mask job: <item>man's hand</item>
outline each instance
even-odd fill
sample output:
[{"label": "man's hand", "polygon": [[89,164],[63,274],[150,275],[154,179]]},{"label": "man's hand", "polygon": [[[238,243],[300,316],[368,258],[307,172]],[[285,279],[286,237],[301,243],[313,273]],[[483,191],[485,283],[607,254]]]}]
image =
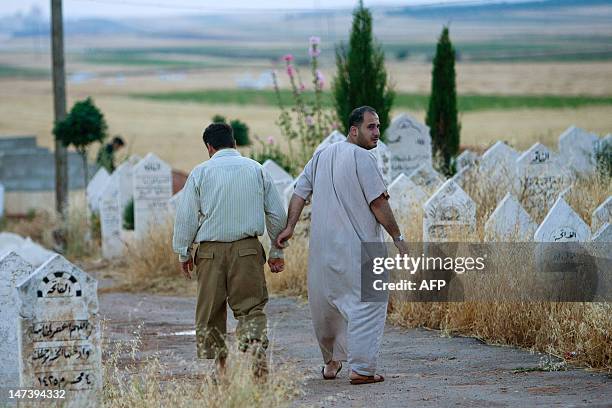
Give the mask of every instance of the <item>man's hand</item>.
[{"label": "man's hand", "polygon": [[275,247],[279,249],[284,249],[286,245],[285,242],[291,238],[293,234],[293,229],[288,226],[278,234],[278,235],[275,241],[274,242]]},{"label": "man's hand", "polygon": [[191,270],[193,270],[193,260],[191,257],[185,262],[181,262],[182,271],[184,276],[186,280],[191,280]]},{"label": "man's hand", "polygon": [[271,258],[268,260],[268,264],[272,273],[278,273],[283,271],[284,269],[284,259],[280,258]]},{"label": "man's hand", "polygon": [[409,250],[408,244],[404,241],[394,241],[394,243],[399,252],[400,256],[408,255],[408,248]]}]

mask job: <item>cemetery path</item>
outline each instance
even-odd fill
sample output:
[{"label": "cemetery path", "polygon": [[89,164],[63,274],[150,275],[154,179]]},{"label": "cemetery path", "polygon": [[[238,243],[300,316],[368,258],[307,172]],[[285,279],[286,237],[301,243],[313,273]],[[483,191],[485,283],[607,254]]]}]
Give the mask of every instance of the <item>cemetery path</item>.
[{"label": "cemetery path", "polygon": [[[286,361],[293,365],[297,376],[302,376],[304,395],[294,402],[294,406],[338,407],[475,406],[489,407],[516,406],[608,406],[612,398],[612,388],[609,378],[604,374],[578,369],[554,372],[514,370],[538,367],[541,355],[509,347],[487,346],[475,339],[441,337],[439,332],[416,329],[405,329],[387,325],[380,356],[380,371],[387,378],[383,384],[353,386],[348,383],[346,367],[336,381],[323,381],[320,375],[321,358],[312,330],[308,305],[302,301],[291,298],[275,297],[270,299],[267,309],[269,319],[270,355],[273,364]],[[193,327],[195,299],[189,298],[127,293],[105,293],[100,296],[101,315],[105,321],[105,352],[111,349],[109,341],[140,339],[142,352],[138,354],[139,359],[155,354],[168,369],[167,378],[200,378],[212,368],[210,364],[196,362]]]}]

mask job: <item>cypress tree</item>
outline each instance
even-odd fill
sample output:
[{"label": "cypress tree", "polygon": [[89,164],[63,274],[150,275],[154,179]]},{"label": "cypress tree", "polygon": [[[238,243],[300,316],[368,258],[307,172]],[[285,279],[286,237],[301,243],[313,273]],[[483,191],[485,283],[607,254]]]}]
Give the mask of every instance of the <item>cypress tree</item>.
[{"label": "cypress tree", "polygon": [[341,124],[341,128],[346,135],[348,131],[347,124],[350,113],[354,108],[365,105],[373,107],[378,113],[382,135],[390,123],[390,112],[395,95],[392,89],[388,86],[387,75],[384,64],[384,53],[381,47],[374,39],[372,33],[372,16],[369,10],[363,6],[363,0],[359,0],[359,6],[353,11],[353,21],[348,50],[342,44],[336,48],[336,59],[337,73],[332,86],[336,113]]},{"label": "cypress tree", "polygon": [[451,160],[458,154],[460,139],[460,125],[458,120],[456,86],[455,63],[455,52],[450,39],[448,27],[444,27],[438,42],[435,57],[433,61],[432,80],[431,92],[426,120],[426,124],[430,127],[430,133],[432,140],[432,148],[438,169],[446,175],[452,175],[454,171]]}]

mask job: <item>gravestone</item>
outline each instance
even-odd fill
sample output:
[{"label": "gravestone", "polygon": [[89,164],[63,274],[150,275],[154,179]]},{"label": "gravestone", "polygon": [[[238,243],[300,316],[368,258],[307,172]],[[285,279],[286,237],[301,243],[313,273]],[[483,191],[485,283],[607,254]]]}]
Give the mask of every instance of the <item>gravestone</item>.
[{"label": "gravestone", "polygon": [[423,226],[423,242],[444,242],[457,239],[464,240],[474,233],[476,218],[476,204],[453,180],[447,180],[427,201],[423,207],[424,211]]},{"label": "gravestone", "polygon": [[593,235],[592,240],[593,242],[604,243],[612,243],[612,224],[609,223],[611,222],[606,222],[606,223],[602,225],[600,229]]},{"label": "gravestone", "polygon": [[559,152],[565,162],[575,171],[582,174],[594,173],[596,166],[594,155],[595,149],[599,140],[598,136],[576,127],[572,126],[560,135],[559,140]]},{"label": "gravestone", "polygon": [[334,130],[331,134],[326,137],[316,148],[314,153],[315,153],[327,147],[332,144],[345,141],[347,137],[340,132],[336,130]]},{"label": "gravestone", "polygon": [[519,184],[516,175],[516,160],[519,156],[519,153],[503,142],[499,141],[485,151],[480,160],[478,172],[485,180],[491,191],[495,190],[498,199],[501,199],[508,192],[518,193]]},{"label": "gravestone", "polygon": [[110,176],[108,172],[105,168],[101,167],[95,174],[91,180],[88,184],[86,190],[87,201],[89,209],[96,214],[99,210],[99,201],[103,190],[108,182],[109,182]]},{"label": "gravestone", "polygon": [[63,406],[74,407],[94,406],[98,405],[103,380],[102,375],[100,337],[98,314],[97,281],[59,255],[56,255],[38,268],[17,286],[19,298],[21,302],[18,335],[20,366],[20,383],[22,387],[46,390],[62,389],[66,390]]},{"label": "gravestone", "polygon": [[590,228],[570,206],[560,197],[554,204],[536,231],[534,237],[535,242],[585,242],[590,240],[591,235]]},{"label": "gravestone", "polygon": [[569,186],[570,182],[569,174],[559,163],[557,157],[545,146],[540,143],[536,143],[519,157],[516,161],[518,179],[520,183],[521,192],[526,210],[532,214],[548,210],[563,190]]},{"label": "gravestone", "polygon": [[612,196],[609,196],[604,202],[595,209],[592,215],[591,227],[593,231],[597,231],[604,223],[611,221],[612,215]]},{"label": "gravestone", "polygon": [[389,186],[387,190],[389,194],[389,204],[394,212],[397,212],[399,216],[407,216],[413,213],[413,209],[423,209],[423,204],[427,199],[427,194],[420,187],[415,184],[404,174],[400,174]]},{"label": "gravestone", "polygon": [[172,184],[171,167],[152,153],[150,153],[133,167],[134,222],[134,228],[136,237],[141,238],[147,233],[151,225],[168,216],[168,201],[172,195]]},{"label": "gravestone", "polygon": [[474,165],[479,161],[479,156],[475,153],[470,150],[464,150],[461,154],[457,156],[456,161],[456,168],[457,172]]},{"label": "gravestone", "polygon": [[4,216],[4,195],[5,189],[4,191],[4,186],[1,182],[0,184],[0,218]]},{"label": "gravestone", "polygon": [[16,289],[17,283],[29,276],[34,271],[34,267],[16,253],[12,251],[3,255],[0,259],[0,317],[0,354],[2,357],[0,360],[0,384],[4,387],[15,389],[19,387],[19,362],[17,353],[18,345],[17,333],[18,331],[19,299]]},{"label": "gravestone", "polygon": [[133,165],[129,161],[125,161],[117,167],[113,173],[113,177],[117,177],[118,185],[118,189],[119,199],[121,207],[121,215],[129,203],[133,198]]},{"label": "gravestone", "polygon": [[378,167],[383,177],[383,179],[387,185],[392,181],[391,176],[391,152],[386,144],[379,140],[377,144],[377,147],[371,150],[375,157],[376,158]]},{"label": "gravestone", "polygon": [[420,166],[408,176],[409,180],[418,186],[429,196],[438,190],[445,181],[444,177],[434,169],[430,163],[424,163]]},{"label": "gravestone", "polygon": [[282,167],[272,160],[268,159],[263,163],[263,167],[270,175],[278,191],[280,196],[283,197],[283,194],[286,188],[293,183],[293,179],[290,174],[285,171]]},{"label": "gravestone", "polygon": [[282,197],[284,202],[285,208],[287,210],[289,206],[291,198],[292,198],[298,178],[296,178],[293,182],[286,187],[283,193]]},{"label": "gravestone", "polygon": [[519,242],[532,241],[537,225],[516,199],[511,193],[507,193],[503,200],[500,202],[485,224],[485,241],[514,242]]},{"label": "gravestone", "polygon": [[406,114],[401,114],[394,119],[385,133],[385,138],[387,146],[391,153],[391,171],[390,178],[393,180],[402,173],[409,175],[420,166],[423,164],[432,164],[432,159],[431,140],[429,128],[411,116]]},{"label": "gravestone", "polygon": [[114,173],[102,193],[100,199],[100,216],[102,243],[102,254],[104,258],[109,259],[123,255],[124,245],[121,239],[122,221],[122,215],[119,191],[119,178]]}]

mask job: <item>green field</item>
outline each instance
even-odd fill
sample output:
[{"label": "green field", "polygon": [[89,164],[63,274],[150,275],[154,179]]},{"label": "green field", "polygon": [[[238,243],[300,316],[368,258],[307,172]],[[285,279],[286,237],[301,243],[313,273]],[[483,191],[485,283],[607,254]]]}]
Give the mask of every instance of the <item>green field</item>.
[{"label": "green field", "polygon": [[16,77],[25,78],[45,78],[50,76],[49,70],[32,68],[0,64],[0,78]]},{"label": "green field", "polygon": [[[592,105],[612,105],[612,97],[555,96],[499,95],[460,95],[458,98],[459,110],[464,112],[471,111],[529,108],[548,108],[552,109],[565,108],[574,108]],[[267,105],[276,106],[278,102],[275,92],[271,90],[247,90],[230,89],[226,90],[214,90],[159,93],[142,93],[130,95],[136,98],[142,98],[160,101],[193,102],[207,104]],[[412,110],[426,110],[428,102],[428,95],[420,94],[398,93],[395,100],[394,106]],[[281,100],[286,106],[290,105],[292,98],[291,92],[287,90],[281,90]],[[323,93],[323,102],[325,106],[332,106],[331,93]],[[305,92],[303,97],[307,100],[313,100],[313,92]]]}]

